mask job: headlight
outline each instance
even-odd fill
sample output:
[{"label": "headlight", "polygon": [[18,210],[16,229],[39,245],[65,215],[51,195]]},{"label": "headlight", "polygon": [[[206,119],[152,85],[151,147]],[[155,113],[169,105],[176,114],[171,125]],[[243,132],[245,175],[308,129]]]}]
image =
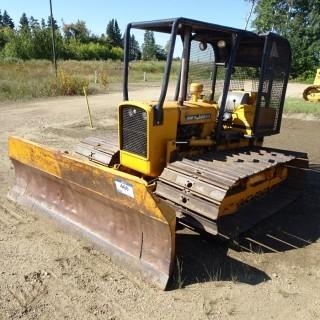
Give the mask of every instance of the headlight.
[{"label": "headlight", "polygon": [[217,42],[217,46],[221,49],[226,47],[226,42],[224,40],[220,40]]}]

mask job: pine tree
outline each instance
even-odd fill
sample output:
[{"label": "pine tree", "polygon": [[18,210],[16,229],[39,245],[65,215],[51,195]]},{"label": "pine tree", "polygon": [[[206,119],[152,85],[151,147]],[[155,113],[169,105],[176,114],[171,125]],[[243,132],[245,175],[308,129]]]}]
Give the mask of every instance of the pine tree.
[{"label": "pine tree", "polygon": [[144,38],[144,42],[142,46],[142,56],[143,60],[152,60],[156,59],[156,54],[157,50],[155,41],[154,34],[152,31],[145,31]]},{"label": "pine tree", "polygon": [[129,51],[129,57],[130,61],[133,60],[140,60],[141,58],[141,53],[138,41],[136,40],[134,35],[132,35],[130,36]]},{"label": "pine tree", "polygon": [[41,27],[42,29],[46,28],[46,25],[45,20],[43,17],[41,20]]},{"label": "pine tree", "polygon": [[23,30],[29,30],[29,20],[26,15],[26,13],[23,13],[21,17],[19,22],[20,24],[20,29]]},{"label": "pine tree", "polygon": [[6,27],[8,27],[12,29],[14,29],[15,26],[13,21],[11,17],[9,15],[6,10],[4,10],[2,18],[2,25]]},{"label": "pine tree", "polygon": [[115,38],[114,33],[114,19],[113,19],[109,21],[106,28],[107,42],[111,45],[113,45],[113,39]]},{"label": "pine tree", "polygon": [[1,13],[1,9],[0,11],[0,27],[3,27],[3,17]]},{"label": "pine tree", "polygon": [[167,58],[167,54],[166,49],[159,45],[156,45],[156,59],[160,61],[166,60]]},{"label": "pine tree", "polygon": [[114,21],[114,40],[115,46],[120,47],[124,46],[123,45],[122,41],[122,37],[120,29],[118,25],[118,23],[116,19]]},{"label": "pine tree", "polygon": [[[59,28],[59,27],[56,20],[55,21],[54,17],[52,18],[53,26],[54,30],[58,30]],[[47,27],[50,28],[51,28],[51,16],[48,16],[47,23]]]},{"label": "pine tree", "polygon": [[37,19],[35,19],[32,15],[29,20],[30,26],[32,30],[34,30],[40,28],[40,25]]},{"label": "pine tree", "polygon": [[107,40],[108,43],[112,46],[118,47],[122,47],[122,41],[121,32],[116,19],[113,19],[108,22],[106,30]]}]

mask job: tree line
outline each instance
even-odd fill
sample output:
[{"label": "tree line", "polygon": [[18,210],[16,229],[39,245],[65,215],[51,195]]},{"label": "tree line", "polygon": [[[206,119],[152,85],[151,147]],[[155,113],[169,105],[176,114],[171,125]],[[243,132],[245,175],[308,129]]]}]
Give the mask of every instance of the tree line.
[{"label": "tree line", "polygon": [[314,78],[316,68],[320,68],[320,0],[248,0],[255,5],[254,13],[255,15],[252,24],[255,31],[263,33],[272,31],[283,36],[289,40],[292,50],[292,64],[291,73],[292,77],[309,78]]},{"label": "tree line", "polygon": [[[19,23],[16,27],[14,22],[6,10],[2,13],[0,9],[0,58],[16,58],[25,60],[30,59],[52,59],[51,21],[52,22],[55,35],[55,41],[58,60],[59,59],[92,60],[97,59],[107,59],[118,60],[123,59],[123,45],[124,39],[116,19],[111,19],[107,24],[105,33],[99,36],[92,33],[86,26],[86,22],[82,20],[72,23],[68,23],[62,22],[61,28],[55,19],[51,20],[49,16],[46,21],[43,17],[40,21],[32,16],[28,17],[24,12],[20,18]],[[129,50],[130,60],[162,60],[166,59],[166,50],[156,43],[154,33],[150,31],[146,31],[144,35],[144,41],[141,47],[134,35],[130,35],[130,48]]]},{"label": "tree line", "polygon": [[[320,67],[320,0],[245,0],[254,4],[254,16],[252,24],[254,31],[261,33],[272,31],[287,38],[291,44],[293,57],[291,75],[295,77],[313,78],[316,67]],[[74,23],[63,23],[60,27],[53,18],[53,22],[56,38],[56,43],[58,58],[65,59],[87,60],[94,59],[123,59],[123,36],[116,19],[110,20],[106,27],[106,32],[99,36],[90,32],[86,25],[85,21],[79,20]],[[17,27],[8,13],[5,9],[2,14],[0,10],[0,58],[11,57],[23,59],[51,59],[52,55],[51,32],[50,34],[51,21],[50,17],[46,20],[42,19],[39,21],[32,16],[28,17],[23,13]],[[150,31],[145,31],[143,44],[139,44],[133,34],[130,38],[130,48],[129,52],[131,60],[165,60],[167,53],[164,47],[156,44],[154,33]]]}]

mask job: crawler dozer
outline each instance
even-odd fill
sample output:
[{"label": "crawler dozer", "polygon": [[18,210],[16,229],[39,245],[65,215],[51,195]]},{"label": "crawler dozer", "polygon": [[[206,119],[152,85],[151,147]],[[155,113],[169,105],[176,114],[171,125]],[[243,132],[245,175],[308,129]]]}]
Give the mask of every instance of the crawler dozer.
[{"label": "crawler dozer", "polygon": [[317,70],[313,85],[311,86],[309,86],[304,90],[303,95],[304,100],[312,102],[319,102],[320,100],[320,69],[317,69]]},{"label": "crawler dozer", "polygon": [[[118,142],[107,136],[102,138],[88,137],[75,146],[75,152],[61,152],[18,137],[9,137],[9,155],[15,167],[16,181],[9,194],[9,198],[20,204],[36,208],[81,231],[106,250],[114,261],[140,272],[145,278],[165,288],[172,272],[175,259],[175,234],[177,225],[228,239],[248,229],[294,200],[299,193],[303,182],[303,171],[308,165],[307,154],[263,147],[264,137],[279,133],[291,59],[290,45],[287,40],[273,33],[261,35],[246,31],[184,18],[172,19],[128,24],[125,35],[123,89],[123,100],[118,107]],[[128,84],[130,59],[130,37],[132,29],[147,30],[169,34],[170,38],[160,96],[155,101],[134,101],[129,99]],[[168,99],[169,83],[173,61],[180,63],[173,99]],[[174,59],[175,45],[180,39],[182,55],[180,59]]]}]

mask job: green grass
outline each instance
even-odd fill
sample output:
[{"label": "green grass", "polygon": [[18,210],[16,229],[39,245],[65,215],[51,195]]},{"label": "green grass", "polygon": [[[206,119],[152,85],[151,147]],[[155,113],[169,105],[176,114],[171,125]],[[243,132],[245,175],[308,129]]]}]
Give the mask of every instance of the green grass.
[{"label": "green grass", "polygon": [[308,85],[313,84],[314,80],[314,78],[307,78],[309,79],[301,78],[297,78],[293,79],[290,79],[289,82],[292,83],[296,83],[307,84],[305,85],[310,84]]},{"label": "green grass", "polygon": [[318,103],[314,103],[305,101],[301,98],[286,98],[285,102],[284,111],[286,113],[301,113],[312,114],[318,117],[320,117],[320,102]]},{"label": "green grass", "polygon": [[[88,84],[89,93],[105,93],[111,90],[121,90],[121,86],[123,69],[123,63],[120,61],[58,61],[58,67],[68,78],[69,82],[76,87],[69,90],[56,84],[55,74],[51,62],[46,60],[34,60],[24,61],[16,59],[8,60],[0,61],[0,102],[11,100],[24,100],[34,98],[55,96],[69,93],[74,94],[81,94],[82,90],[79,86],[84,83]],[[147,74],[147,78],[148,82],[161,82],[165,65],[165,61],[135,61],[130,63],[129,70],[129,82],[135,83],[139,82],[143,82],[145,71]],[[174,62],[172,70],[173,79],[177,77],[179,62]]]}]

